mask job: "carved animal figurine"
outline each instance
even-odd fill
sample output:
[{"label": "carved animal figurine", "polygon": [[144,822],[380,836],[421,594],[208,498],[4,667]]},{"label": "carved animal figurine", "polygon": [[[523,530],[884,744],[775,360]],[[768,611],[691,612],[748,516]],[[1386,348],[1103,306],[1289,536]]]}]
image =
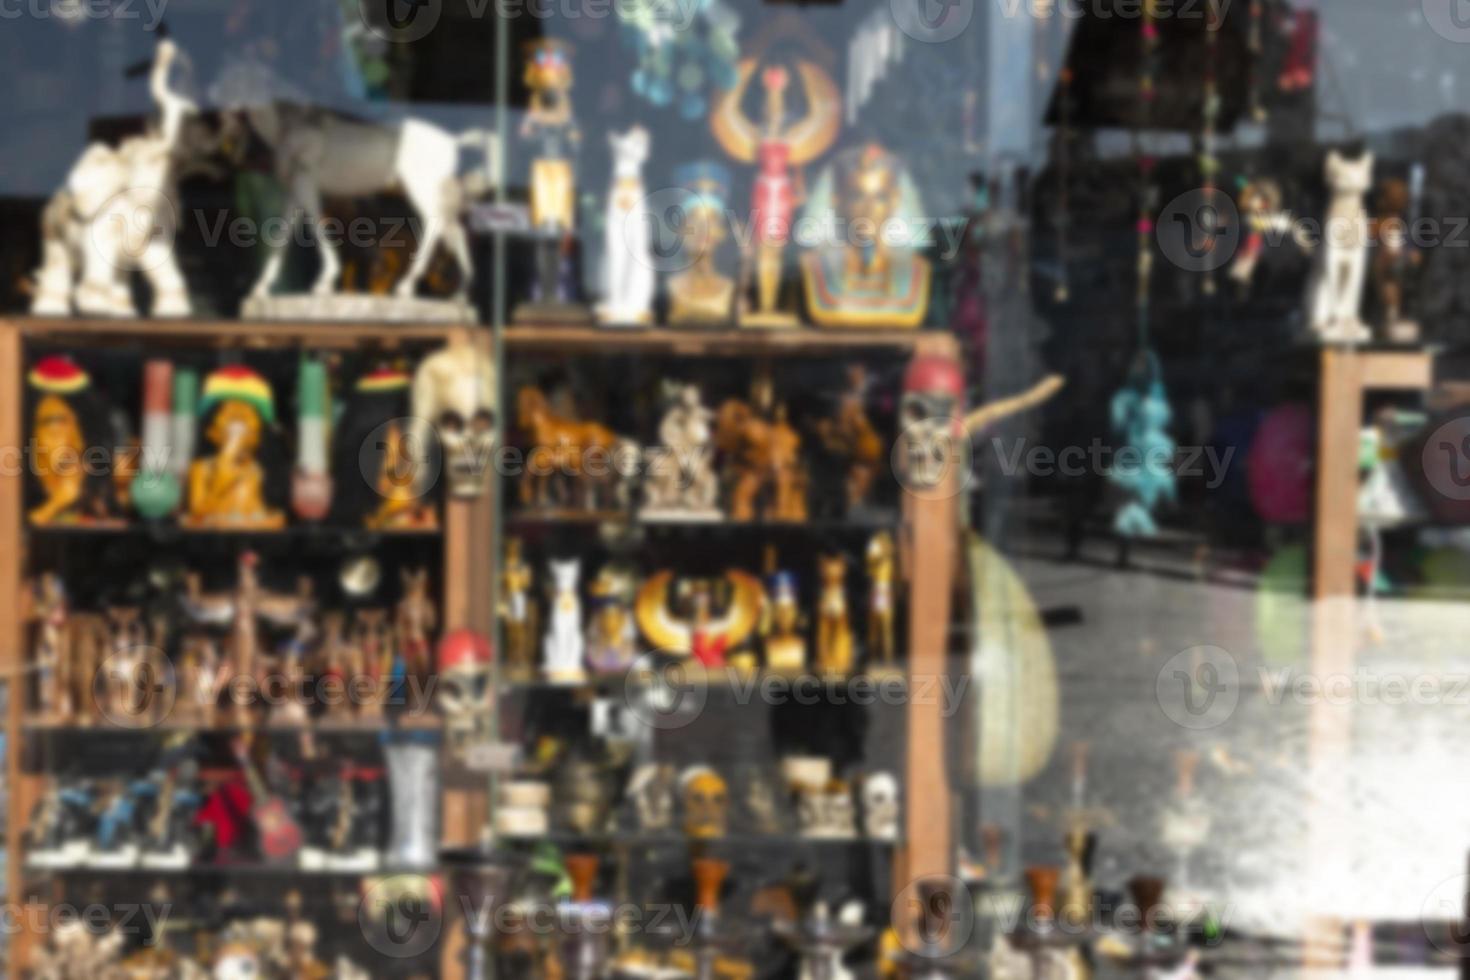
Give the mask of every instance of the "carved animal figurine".
[{"label": "carved animal figurine", "polygon": [[892,665],[895,657],[894,638],[894,593],[895,549],[892,536],[886,532],[878,532],[869,542],[866,558],[870,589],[867,616],[867,655],[869,664]]},{"label": "carved animal figurine", "polygon": [[584,644],[581,605],[578,589],[581,563],[576,559],[563,561],[553,560],[547,564],[552,583],[547,632],[543,640],[543,673],[551,680],[565,682],[578,682],[586,676],[583,664]]},{"label": "carved animal figurine", "polygon": [[817,669],[824,675],[845,676],[851,672],[853,664],[853,638],[849,619],[845,580],[847,567],[845,558],[839,555],[818,557],[820,589],[818,604],[815,662]]},{"label": "carved animal figurine", "polygon": [[[636,459],[636,445],[615,435],[609,428],[600,424],[561,418],[552,412],[547,398],[539,389],[529,385],[521,388],[517,397],[517,423],[530,444],[520,488],[522,504],[533,507],[546,507],[552,504],[554,495],[559,498],[569,497],[568,484],[580,485],[583,506],[590,509],[620,506],[626,502],[626,485],[619,472],[618,459]],[[596,457],[598,463],[590,475],[587,464]]]},{"label": "carved animal figurine", "polygon": [[430,636],[437,626],[437,611],[428,593],[429,581],[427,568],[403,569],[401,574],[403,593],[395,612],[395,628],[400,652],[408,675],[426,679],[432,667]]},{"label": "carved animal figurine", "polygon": [[1371,332],[1359,317],[1367,263],[1368,217],[1363,200],[1372,185],[1374,157],[1370,152],[1354,162],[1333,151],[1327,156],[1326,179],[1331,198],[1327,212],[1317,266],[1314,271],[1310,318],[1310,326],[1323,343],[1361,343],[1371,339]]},{"label": "carved animal figurine", "polygon": [[[213,101],[222,108],[226,137],[241,147],[250,145],[246,129],[270,147],[279,184],[287,190],[282,210],[294,234],[273,236],[268,259],[246,302],[264,300],[271,294],[283,269],[286,242],[294,240],[297,224],[312,226],[322,267],[311,291],[317,297],[336,293],[342,268],[336,245],[323,228],[322,197],[360,197],[400,187],[419,220],[417,251],[408,272],[398,283],[394,294],[401,299],[412,299],[440,242],[452,253],[461,271],[459,301],[466,297],[473,273],[467,236],[460,222],[460,210],[481,185],[493,187],[499,165],[499,146],[495,133],[473,129],[456,136],[425,119],[411,117],[387,124],[364,122],[267,96],[281,86],[273,72],[258,61],[239,61],[227,68],[213,88]],[[466,146],[481,147],[485,163],[481,169],[460,174],[460,149]]]},{"label": "carved animal figurine", "polygon": [[721,98],[711,112],[711,130],[726,152],[741,162],[759,164],[752,193],[751,218],[753,223],[757,296],[756,311],[741,317],[742,326],[785,327],[797,325],[796,316],[776,309],[782,274],[782,261],[796,207],[801,203],[797,170],[825,152],[835,140],[841,123],[841,97],[833,80],[815,63],[800,60],[795,67],[805,90],[806,116],[793,119],[788,115],[786,93],[791,76],[784,66],[768,66],[760,75],[766,94],[763,118],[759,123],[746,117],[741,105],[758,67],[756,58],[739,62],[737,84]]},{"label": "carved animal figurine", "polygon": [[777,407],[770,422],[763,418],[747,403],[737,399],[729,399],[718,411],[714,442],[727,459],[730,480],[729,515],[732,520],[754,520],[757,515],[757,503],[763,501],[759,514],[764,520],[803,521],[807,518],[806,478],[800,459],[800,437],[787,422],[783,405]]},{"label": "carved animal figurine", "polygon": [[532,592],[534,575],[532,568],[524,559],[522,541],[512,536],[506,543],[505,560],[501,575],[501,584],[503,595],[502,617],[506,647],[506,662],[512,672],[524,678],[531,673],[538,630],[538,613]]},{"label": "carved animal figurine", "polygon": [[174,254],[174,232],[178,220],[175,154],[186,117],[197,112],[196,105],[169,87],[170,72],[180,53],[172,40],[160,40],[149,79],[150,94],[161,112],[161,123],[147,134],[126,139],[115,149],[100,143],[91,144],[71,170],[62,189],[52,199],[42,214],[42,267],[38,272],[31,313],[44,316],[65,316],[75,309],[85,315],[136,317],[129,280],[135,270],[147,279],[152,291],[152,317],[184,317],[192,313],[186,286]]},{"label": "carved animal figurine", "polygon": [[598,308],[599,319],[607,325],[641,325],[650,322],[655,289],[655,274],[651,248],[652,232],[641,171],[649,153],[649,136],[647,130],[636,126],[621,134],[608,133],[613,159],[613,172],[607,207],[605,235],[604,299]]},{"label": "carved animal figurine", "polygon": [[840,400],[835,417],[820,421],[817,431],[828,451],[848,462],[846,484],[848,512],[853,512],[867,503],[883,456],[883,443],[867,416],[866,403],[867,370],[861,365],[853,364],[848,369],[849,387]]},{"label": "carved animal figurine", "polygon": [[200,419],[205,421],[204,437],[215,449],[215,454],[190,463],[188,483],[188,510],[186,523],[194,527],[272,529],[284,527],[284,513],[268,507],[264,497],[265,472],[256,459],[262,436],[262,428],[275,422],[274,399],[269,385],[261,376],[242,365],[218,369],[206,379],[199,408]]},{"label": "carved animal figurine", "polygon": [[659,427],[660,447],[651,451],[644,483],[645,502],[639,515],[647,520],[673,516],[682,519],[718,519],[721,515],[716,503],[719,485],[712,468],[711,423],[714,413],[703,405],[699,388],[694,384],[676,385],[675,393]]}]

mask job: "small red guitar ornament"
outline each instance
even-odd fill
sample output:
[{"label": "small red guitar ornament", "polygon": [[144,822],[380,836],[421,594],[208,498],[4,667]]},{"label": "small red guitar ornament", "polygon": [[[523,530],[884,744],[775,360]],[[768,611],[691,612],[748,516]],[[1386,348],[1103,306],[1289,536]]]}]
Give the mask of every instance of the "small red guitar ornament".
[{"label": "small red guitar ornament", "polygon": [[233,742],[238,760],[249,787],[252,799],[251,814],[256,826],[259,846],[263,858],[268,862],[281,862],[293,858],[303,845],[303,834],[282,799],[271,793],[250,759],[250,749],[254,741],[254,735],[248,733]]}]

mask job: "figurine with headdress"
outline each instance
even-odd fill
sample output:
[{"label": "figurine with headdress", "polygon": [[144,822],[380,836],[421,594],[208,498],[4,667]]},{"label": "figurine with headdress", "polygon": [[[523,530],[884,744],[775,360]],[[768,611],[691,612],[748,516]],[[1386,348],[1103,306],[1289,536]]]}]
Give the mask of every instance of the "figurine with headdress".
[{"label": "figurine with headdress", "polygon": [[633,583],[628,570],[606,565],[588,589],[593,613],[588,626],[585,657],[594,672],[608,674],[624,672],[632,665],[635,655],[636,628],[631,607]]},{"label": "figurine with headdress", "polygon": [[397,367],[381,366],[359,377],[348,399],[339,434],[334,439],[334,469],[339,481],[334,500],[334,521],[344,526],[358,526],[387,531],[432,529],[438,525],[434,505],[424,497],[418,469],[423,460],[410,419],[411,374]]},{"label": "figurine with headdress", "polygon": [[576,283],[572,274],[575,246],[575,157],[582,137],[573,112],[570,95],[574,80],[570,47],[557,38],[542,37],[526,43],[527,62],[523,80],[532,95],[519,133],[531,147],[530,220],[537,239],[533,301],[517,309],[518,319],[586,319],[590,313],[576,302]]},{"label": "figurine with headdress", "polygon": [[821,174],[812,192],[806,217],[834,232],[833,238],[808,251],[801,260],[809,314],[815,323],[824,327],[916,328],[922,324],[929,305],[931,265],[918,251],[929,243],[929,231],[917,189],[902,160],[877,144],[872,143],[845,151]]},{"label": "figurine with headdress", "polygon": [[92,446],[109,453],[119,444],[104,406],[96,396],[89,374],[65,356],[45,356],[38,361],[27,374],[28,414],[32,419],[33,463],[31,468],[44,501],[31,509],[28,516],[33,525],[104,522],[113,519],[113,490],[107,472],[96,471]]},{"label": "figurine with headdress", "polygon": [[203,438],[213,449],[213,454],[192,461],[188,474],[188,501],[184,523],[190,527],[240,529],[275,529],[285,526],[285,513],[269,504],[268,469],[260,460],[267,428],[276,425],[275,400],[269,383],[260,375],[242,364],[219,368],[205,379],[198,410]]},{"label": "figurine with headdress", "polygon": [[730,177],[727,168],[712,161],[700,161],[677,168],[674,174],[675,183],[683,189],[683,220],[680,237],[686,268],[669,279],[670,324],[708,326],[726,324],[732,319],[735,290],[734,280],[720,272],[717,266],[717,252],[729,233],[726,226]]}]

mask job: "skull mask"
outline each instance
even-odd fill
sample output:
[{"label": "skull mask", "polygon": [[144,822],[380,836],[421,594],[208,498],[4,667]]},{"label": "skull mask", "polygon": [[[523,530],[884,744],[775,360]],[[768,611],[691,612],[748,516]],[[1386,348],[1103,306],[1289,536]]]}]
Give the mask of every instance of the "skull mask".
[{"label": "skull mask", "polygon": [[891,773],[877,772],[867,776],[863,784],[861,795],[863,823],[865,833],[869,838],[877,840],[895,840],[897,836],[899,816],[899,790],[897,781]]},{"label": "skull mask", "polygon": [[672,823],[675,780],[673,767],[666,764],[650,764],[639,766],[629,781],[627,793],[633,800],[640,829],[646,831],[666,831]]},{"label": "skull mask", "polygon": [[689,838],[706,839],[724,836],[727,830],[729,800],[727,784],[723,778],[707,767],[694,767],[685,772],[681,778],[685,833]]},{"label": "skull mask", "polygon": [[938,487],[955,461],[963,435],[961,415],[965,387],[958,366],[950,359],[934,355],[920,355],[911,362],[905,374],[899,421],[901,432],[899,443],[895,448],[895,464],[904,486],[910,490],[931,490]]},{"label": "skull mask", "polygon": [[490,456],[496,436],[496,404],[498,396],[494,368],[489,358],[473,346],[466,344],[446,348],[427,357],[419,366],[414,378],[412,406],[417,428],[411,446],[421,452],[427,447],[428,426],[436,429],[443,452],[449,492],[453,497],[470,498],[481,496],[488,486]]},{"label": "skull mask", "polygon": [[803,787],[800,791],[798,806],[798,817],[803,835],[812,838],[837,839],[853,837],[856,833],[854,803],[847,783],[840,780],[833,780],[825,787]]},{"label": "skull mask", "polygon": [[437,654],[439,678],[438,703],[448,720],[447,727],[459,740],[467,739],[476,729],[481,718],[488,717],[493,691],[490,681],[492,653],[488,639],[473,631],[461,629],[449,632],[439,642]]}]

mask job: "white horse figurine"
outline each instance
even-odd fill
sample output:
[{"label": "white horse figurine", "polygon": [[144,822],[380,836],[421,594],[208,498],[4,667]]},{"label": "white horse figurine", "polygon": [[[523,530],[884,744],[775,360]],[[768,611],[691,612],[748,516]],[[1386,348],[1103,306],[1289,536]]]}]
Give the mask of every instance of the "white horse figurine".
[{"label": "white horse figurine", "polygon": [[[251,64],[240,65],[230,83],[258,94],[221,99],[234,110],[226,124],[239,130],[242,117],[274,153],[276,176],[286,193],[287,217],[293,230],[298,223],[311,223],[320,246],[321,268],[311,292],[324,297],[336,293],[341,266],[335,245],[322,231],[322,197],[354,197],[401,189],[420,221],[418,249],[410,268],[394,290],[398,298],[412,298],[441,240],[450,250],[463,272],[460,299],[466,295],[472,271],[467,235],[459,220],[466,198],[493,183],[500,167],[496,134],[475,128],[457,136],[426,120],[413,118],[382,124],[349,120],[328,112],[259,96],[260,92],[278,91],[264,68]],[[285,240],[295,240],[293,235],[276,237],[265,266],[250,295],[252,301],[269,297],[282,271]],[[480,145],[485,155],[484,171],[459,175],[459,148]]]},{"label": "white horse figurine", "polygon": [[553,587],[548,629],[543,641],[543,672],[550,680],[576,682],[585,677],[583,662],[584,648],[581,607],[578,589],[580,573],[580,559],[563,561],[551,560],[549,566]]},{"label": "white horse figurine", "polygon": [[650,321],[655,289],[655,273],[651,256],[651,231],[641,170],[649,154],[649,135],[645,129],[636,126],[622,134],[608,133],[613,155],[613,174],[606,215],[604,273],[604,299],[598,308],[599,319],[604,323],[624,325],[645,324]]}]

